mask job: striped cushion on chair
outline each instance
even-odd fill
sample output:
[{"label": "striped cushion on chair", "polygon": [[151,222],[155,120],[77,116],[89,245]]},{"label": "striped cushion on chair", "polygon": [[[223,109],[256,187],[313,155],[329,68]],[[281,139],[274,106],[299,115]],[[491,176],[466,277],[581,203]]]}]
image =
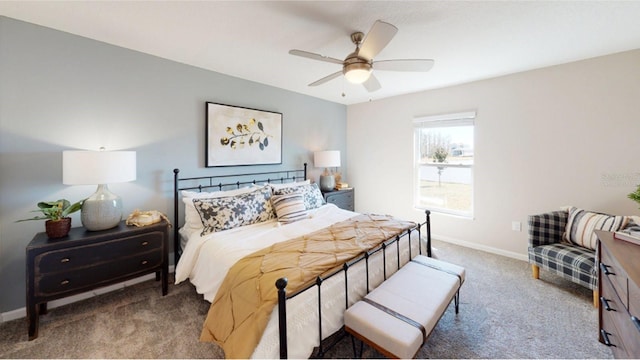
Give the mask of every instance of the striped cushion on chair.
[{"label": "striped cushion on chair", "polygon": [[597,245],[597,236],[593,230],[617,231],[626,225],[627,217],[623,216],[615,216],[599,213],[586,211],[575,207],[570,207],[565,236],[565,240],[580,246],[594,250]]}]

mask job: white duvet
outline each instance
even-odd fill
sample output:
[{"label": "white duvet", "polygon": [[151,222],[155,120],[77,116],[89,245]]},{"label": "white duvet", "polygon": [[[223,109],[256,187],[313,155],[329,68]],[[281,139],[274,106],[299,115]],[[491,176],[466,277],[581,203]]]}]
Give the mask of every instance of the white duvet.
[{"label": "white duvet", "polygon": [[[188,279],[208,302],[212,302],[230,267],[243,257],[273,244],[295,238],[331,225],[357,215],[356,213],[341,209],[332,204],[328,204],[316,209],[309,218],[282,226],[275,220],[214,233],[203,236],[196,232],[188,234],[182,230],[181,235],[188,238],[175,272],[176,284]],[[319,343],[318,328],[318,291],[314,288],[287,301],[288,353],[289,358],[308,358]],[[344,275],[338,275],[325,281],[322,286],[322,338],[327,337],[342,327],[342,315],[345,309]],[[260,342],[254,351],[252,358],[279,358],[278,311],[276,306]],[[349,304],[361,298],[366,292],[365,272],[364,261],[349,270]],[[370,261],[370,286],[374,287],[383,280],[381,256],[373,256]],[[395,245],[387,249],[387,277],[397,269],[397,254]],[[401,262],[408,261],[408,241],[401,241]],[[412,235],[412,256],[418,255],[417,235]]]}]

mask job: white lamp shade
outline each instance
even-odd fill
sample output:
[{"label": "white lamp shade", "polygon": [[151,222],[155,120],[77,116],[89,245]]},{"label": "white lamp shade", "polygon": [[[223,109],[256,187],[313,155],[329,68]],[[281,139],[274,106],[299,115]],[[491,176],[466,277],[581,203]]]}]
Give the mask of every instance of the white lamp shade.
[{"label": "white lamp shade", "polygon": [[340,152],[341,151],[331,150],[329,151],[320,151],[314,153],[314,163],[315,167],[321,168],[336,167],[341,167]]},{"label": "white lamp shade", "polygon": [[63,151],[63,184],[70,185],[91,185],[117,183],[132,181],[136,179],[136,151]]}]

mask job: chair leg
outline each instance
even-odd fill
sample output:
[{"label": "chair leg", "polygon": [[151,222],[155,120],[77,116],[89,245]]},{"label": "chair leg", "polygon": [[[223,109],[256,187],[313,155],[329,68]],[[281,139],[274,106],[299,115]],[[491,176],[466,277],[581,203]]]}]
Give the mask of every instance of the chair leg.
[{"label": "chair leg", "polygon": [[537,265],[533,264],[531,265],[532,269],[532,275],[534,279],[539,279],[539,267]]},{"label": "chair leg", "polygon": [[598,289],[594,289],[593,292],[593,306],[596,308],[600,307],[599,306],[599,294]]}]

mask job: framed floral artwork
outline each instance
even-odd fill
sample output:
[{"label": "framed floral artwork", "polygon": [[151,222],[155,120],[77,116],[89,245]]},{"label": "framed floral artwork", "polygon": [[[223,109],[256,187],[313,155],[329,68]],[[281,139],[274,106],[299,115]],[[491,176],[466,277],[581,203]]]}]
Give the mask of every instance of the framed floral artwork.
[{"label": "framed floral artwork", "polygon": [[281,113],[207,102],[206,107],[206,120],[205,163],[207,167],[277,164],[282,164],[282,117]]}]

